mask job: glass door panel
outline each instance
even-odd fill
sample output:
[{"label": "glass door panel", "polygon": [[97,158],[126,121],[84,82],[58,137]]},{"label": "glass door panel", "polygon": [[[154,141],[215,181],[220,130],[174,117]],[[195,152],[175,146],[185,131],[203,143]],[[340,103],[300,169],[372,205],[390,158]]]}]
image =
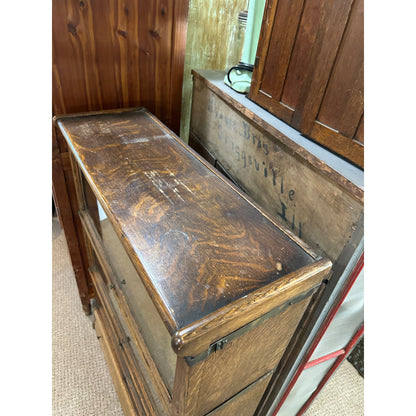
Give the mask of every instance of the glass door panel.
[{"label": "glass door panel", "polygon": [[176,356],[171,347],[171,337],[149,295],[146,290],[138,273],[134,267],[99,201],[95,200],[98,215],[95,215],[94,222],[99,230],[102,240],[109,262],[119,281],[121,290],[126,299],[129,308],[135,320],[139,330],[167,388],[172,394],[173,388],[176,364]]}]

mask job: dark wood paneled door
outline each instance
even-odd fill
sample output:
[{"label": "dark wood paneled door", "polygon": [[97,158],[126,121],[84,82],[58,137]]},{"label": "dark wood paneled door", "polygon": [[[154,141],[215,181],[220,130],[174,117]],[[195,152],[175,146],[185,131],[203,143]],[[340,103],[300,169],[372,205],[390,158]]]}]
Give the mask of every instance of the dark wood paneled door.
[{"label": "dark wood paneled door", "polygon": [[267,0],[257,55],[258,60],[254,73],[249,98],[311,138],[359,166],[363,168],[364,142],[364,36],[363,0]]}]

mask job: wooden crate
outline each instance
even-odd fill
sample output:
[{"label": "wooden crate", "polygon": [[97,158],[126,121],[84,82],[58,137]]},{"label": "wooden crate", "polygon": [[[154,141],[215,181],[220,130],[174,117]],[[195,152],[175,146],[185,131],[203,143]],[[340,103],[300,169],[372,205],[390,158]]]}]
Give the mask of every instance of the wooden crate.
[{"label": "wooden crate", "polygon": [[[362,189],[302,145],[307,142],[299,133],[227,87],[222,82],[224,73],[220,71],[193,71],[194,85],[189,143],[212,163],[221,169],[251,197],[270,214],[304,240],[315,250],[336,262],[355,230],[362,222],[364,193]],[[360,177],[359,169],[354,172]]]}]

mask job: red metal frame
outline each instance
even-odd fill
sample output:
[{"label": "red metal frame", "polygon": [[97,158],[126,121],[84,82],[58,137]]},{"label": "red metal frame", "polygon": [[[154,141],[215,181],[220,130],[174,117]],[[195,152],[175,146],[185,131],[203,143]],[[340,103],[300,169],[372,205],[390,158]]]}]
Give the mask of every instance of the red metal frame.
[{"label": "red metal frame", "polygon": [[309,368],[317,365],[331,359],[339,356],[345,354],[345,349],[341,349],[339,350],[326,355],[314,360],[308,362],[304,367],[304,369],[308,369]]},{"label": "red metal frame", "polygon": [[351,340],[345,349],[345,352],[338,358],[315,390],[297,414],[296,416],[302,415],[307,409],[327,382],[339,366],[344,360],[345,358],[354,347],[364,333],[364,323]]},{"label": "red metal frame", "polygon": [[[277,406],[274,411],[272,416],[276,416],[304,369],[312,366],[307,367],[309,360],[325,333],[355,282],[356,281],[364,266],[364,252],[360,257],[345,287],[342,295],[338,302],[331,310],[324,322],[317,335],[312,343],[311,347],[305,356]],[[344,353],[335,363],[327,375],[332,371],[331,375],[337,367],[333,367],[338,363],[342,362]],[[318,387],[322,388],[330,376],[323,379]],[[363,327],[363,325],[353,338],[348,345],[350,345],[353,340]],[[316,396],[320,389],[317,388],[313,394]],[[309,404],[313,399],[308,399]],[[325,380],[325,383],[321,383]],[[299,412],[297,416],[301,414]]]}]

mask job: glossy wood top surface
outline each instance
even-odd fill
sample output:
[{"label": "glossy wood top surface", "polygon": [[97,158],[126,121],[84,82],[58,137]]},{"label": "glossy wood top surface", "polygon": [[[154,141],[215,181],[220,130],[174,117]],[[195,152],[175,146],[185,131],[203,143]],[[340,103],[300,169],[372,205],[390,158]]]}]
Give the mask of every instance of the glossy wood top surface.
[{"label": "glossy wood top surface", "polygon": [[57,117],[55,121],[62,131],[79,164],[123,243],[171,334],[201,319],[223,307],[303,267],[315,263],[316,259],[249,202],[226,181],[204,163],[181,141],[143,108],[94,114]]}]

